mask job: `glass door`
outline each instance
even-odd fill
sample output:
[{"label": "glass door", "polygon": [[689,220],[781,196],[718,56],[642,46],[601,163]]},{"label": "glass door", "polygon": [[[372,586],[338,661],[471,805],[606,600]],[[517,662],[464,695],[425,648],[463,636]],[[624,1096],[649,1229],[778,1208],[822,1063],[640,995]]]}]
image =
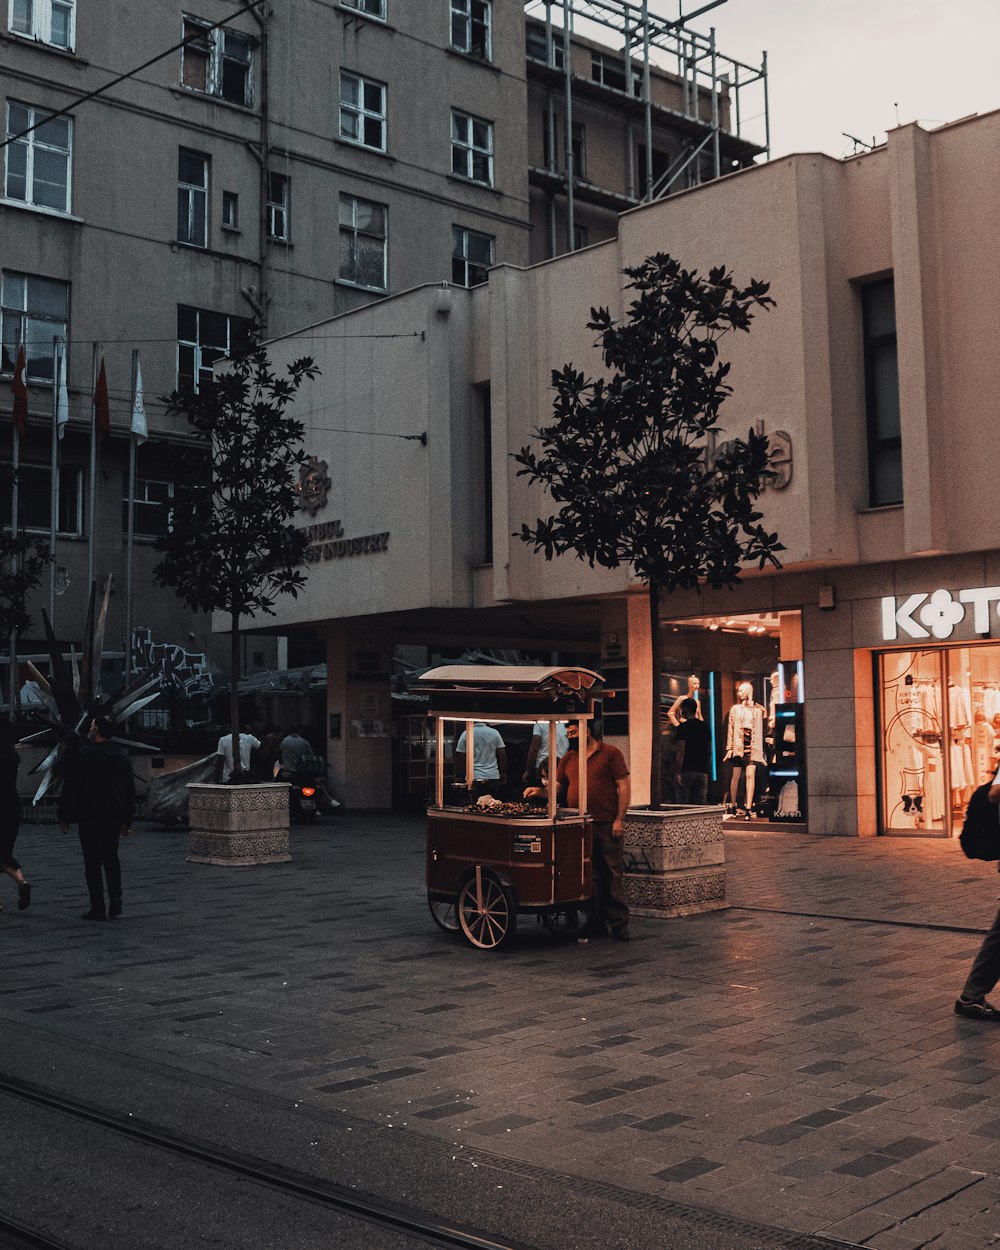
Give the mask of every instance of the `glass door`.
[{"label": "glass door", "polygon": [[[941,651],[892,651],[880,655],[881,766],[882,830],[887,833],[948,835],[955,796],[949,771],[955,751],[943,752],[943,746],[948,740],[948,716],[952,697],[944,682],[945,652]],[[964,782],[964,771],[958,779]]]}]

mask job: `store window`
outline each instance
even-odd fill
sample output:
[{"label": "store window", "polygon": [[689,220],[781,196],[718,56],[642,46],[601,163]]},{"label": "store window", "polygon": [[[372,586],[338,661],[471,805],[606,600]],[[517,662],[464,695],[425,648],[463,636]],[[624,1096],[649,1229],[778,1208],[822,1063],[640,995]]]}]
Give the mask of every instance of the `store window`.
[{"label": "store window", "polygon": [[958,836],[973,789],[993,779],[997,768],[1000,743],[1000,644],[984,644],[976,646],[888,652],[879,657],[881,829],[886,833],[928,834]]},{"label": "store window", "polygon": [[896,326],[893,279],[889,278],[862,286],[862,296],[868,448],[869,504],[873,507],[900,504],[903,499],[902,461]]}]

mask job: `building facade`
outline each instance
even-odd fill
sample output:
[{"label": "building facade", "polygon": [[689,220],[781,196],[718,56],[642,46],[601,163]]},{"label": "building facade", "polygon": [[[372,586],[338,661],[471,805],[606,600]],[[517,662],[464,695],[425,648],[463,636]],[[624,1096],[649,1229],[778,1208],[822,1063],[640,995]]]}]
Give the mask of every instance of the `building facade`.
[{"label": "building facade", "polygon": [[[695,676],[715,740],[713,797],[727,797],[731,773],[724,757],[730,710],[746,682],[766,722],[776,715],[785,767],[762,768],[756,780],[815,833],[956,834],[971,791],[996,769],[1000,687],[1000,526],[993,507],[990,403],[1000,351],[997,329],[981,305],[1000,262],[995,246],[1000,214],[981,155],[1000,145],[1000,112],[926,131],[915,124],[893,130],[884,146],[841,162],[821,155],[790,156],[626,213],[615,239],[528,269],[502,266],[476,291],[424,288],[274,344],[278,357],[314,350],[324,364],[323,383],[301,407],[312,453],[329,464],[330,493],[312,517],[311,582],[301,599],[282,608],[282,629],[316,628],[328,639],[330,748],[336,780],[348,803],[387,803],[401,748],[391,729],[392,662],[402,646],[545,649],[594,658],[606,671],[618,697],[606,706],[606,729],[630,753],[637,801],[643,801],[651,738],[649,633],[644,592],[622,571],[592,570],[574,557],[544,561],[516,536],[523,521],[547,514],[549,501],[519,475],[511,456],[550,415],[550,370],[568,361],[592,375],[601,367],[583,311],[601,303],[623,313],[622,268],[667,249],[689,267],[726,263],[740,280],[769,280],[777,306],[726,345],[734,390],[722,412],[727,432],[761,429],[772,439],[774,478],[761,500],[766,523],[786,545],[780,572],[746,575],[734,590],[671,595],[661,605],[664,677],[675,695]],[[360,445],[321,429],[316,413],[355,404],[388,437]],[[401,355],[375,362],[372,342],[328,337],[414,329]]]},{"label": "building facade", "polygon": [[[152,438],[136,451],[134,574],[137,636],[215,670],[225,659],[206,618],[193,616],[152,584],[152,539],[167,519],[159,504],[170,498],[175,449],[185,435],[183,420],[167,411],[161,397],[198,386],[251,321],[273,338],[432,281],[473,288],[496,263],[527,265],[544,235],[543,253],[614,233],[615,213],[643,194],[624,169],[605,170],[614,135],[633,125],[645,113],[634,83],[615,87],[613,48],[574,37],[571,65],[597,103],[579,104],[575,135],[591,155],[568,177],[585,201],[591,168],[614,194],[575,230],[549,232],[550,204],[566,192],[565,153],[535,151],[555,122],[559,89],[539,82],[549,69],[536,58],[539,23],[526,22],[523,0],[344,0],[328,3],[239,4],[234,0],[6,0],[0,18],[0,104],[5,130],[0,221],[1,407],[9,411],[9,385],[21,340],[26,343],[30,422],[21,443],[20,524],[48,531],[56,339],[65,341],[69,422],[58,449],[55,625],[67,642],[80,636],[90,573],[115,578],[107,638],[112,650],[123,645],[128,428],[137,359]],[[729,86],[720,67],[711,91],[692,89],[690,111],[706,113],[728,160],[764,151],[727,132]],[[101,359],[108,378],[112,431],[101,444],[91,520],[90,428],[94,387]],[[308,663],[315,655],[303,639],[289,649],[259,639],[246,647],[249,670]],[[688,89],[659,70],[651,78],[659,136],[666,113]],[[363,413],[345,408],[327,416],[330,427],[363,428]],[[541,23],[543,51],[554,60],[552,19]]]}]

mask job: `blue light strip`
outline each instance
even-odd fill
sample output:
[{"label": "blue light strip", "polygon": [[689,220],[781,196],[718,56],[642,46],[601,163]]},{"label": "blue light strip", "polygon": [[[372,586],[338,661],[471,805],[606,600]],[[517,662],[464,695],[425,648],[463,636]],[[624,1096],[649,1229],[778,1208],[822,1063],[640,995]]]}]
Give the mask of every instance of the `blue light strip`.
[{"label": "blue light strip", "polygon": [[711,780],[715,781],[718,775],[716,753],[716,727],[714,671],[709,670],[709,721],[711,750],[710,754],[711,766]]}]

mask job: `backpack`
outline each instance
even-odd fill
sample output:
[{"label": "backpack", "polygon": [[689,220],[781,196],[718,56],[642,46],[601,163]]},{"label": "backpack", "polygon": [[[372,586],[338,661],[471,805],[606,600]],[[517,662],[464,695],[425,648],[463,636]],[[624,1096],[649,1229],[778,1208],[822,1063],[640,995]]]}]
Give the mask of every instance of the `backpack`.
[{"label": "backpack", "polygon": [[1000,807],[989,802],[988,796],[992,782],[977,787],[970,799],[962,831],[959,838],[960,845],[967,858],[989,861],[1000,861]]}]

